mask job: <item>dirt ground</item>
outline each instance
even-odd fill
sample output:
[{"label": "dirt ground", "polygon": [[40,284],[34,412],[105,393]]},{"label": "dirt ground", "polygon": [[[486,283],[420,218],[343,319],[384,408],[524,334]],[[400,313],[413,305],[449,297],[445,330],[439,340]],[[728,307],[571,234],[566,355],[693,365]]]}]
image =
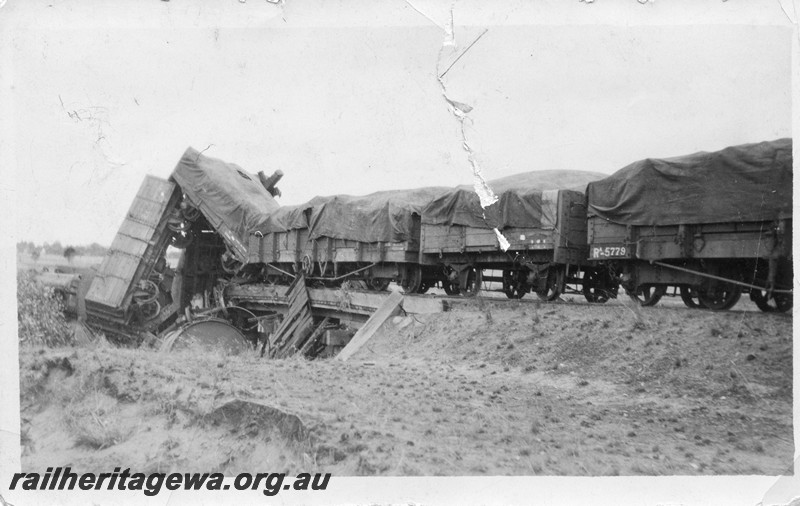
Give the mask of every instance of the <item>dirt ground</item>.
[{"label": "dirt ground", "polygon": [[20,349],[23,471],[65,464],[84,471],[107,471],[119,465],[141,471],[218,471],[230,474],[247,471],[330,472],[336,475],[677,475],[785,474],[792,464],[792,315],[763,314],[741,303],[742,310],[719,313],[686,309],[671,300],[650,309],[616,301],[605,305],[478,300],[459,303],[447,314],[395,317],[349,361],[288,359],[271,361],[254,355],[227,357],[192,350],[165,354],[149,349],[118,349],[98,344],[58,349],[24,348]]}]

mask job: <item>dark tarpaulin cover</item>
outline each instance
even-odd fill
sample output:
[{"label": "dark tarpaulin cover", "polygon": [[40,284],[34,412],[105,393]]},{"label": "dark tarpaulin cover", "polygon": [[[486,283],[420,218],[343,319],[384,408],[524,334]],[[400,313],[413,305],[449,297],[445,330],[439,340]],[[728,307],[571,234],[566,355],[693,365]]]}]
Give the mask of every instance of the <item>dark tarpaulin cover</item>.
[{"label": "dark tarpaulin cover", "polygon": [[352,240],[363,242],[402,242],[415,239],[412,233],[412,214],[420,215],[424,206],[448,189],[440,187],[428,187],[416,189],[379,192],[364,196],[339,195],[330,197],[317,197],[308,203],[307,208],[311,208],[309,220],[310,238],[328,237]]},{"label": "dark tarpaulin cover", "polygon": [[304,211],[309,208],[309,203],[298,205],[282,206],[267,218],[268,219],[257,226],[255,230],[265,234],[277,232],[284,232],[290,230],[308,228],[308,223]]},{"label": "dark tarpaulin cover", "polygon": [[511,227],[551,229],[556,226],[556,190],[570,189],[582,192],[588,182],[596,180],[604,176],[599,173],[580,171],[547,170],[523,173],[486,182],[500,200],[484,209],[480,207],[480,200],[472,186],[460,186],[450,190],[429,204],[423,211],[422,223],[432,225],[458,225],[482,228],[496,228],[500,230]]},{"label": "dark tarpaulin cover", "polygon": [[665,159],[647,159],[636,162],[599,181],[589,183],[587,190],[589,217],[597,216],[616,223],[630,225],[665,225],[761,221],[777,219],[780,213],[792,213],[792,139],[780,139],[773,141],[729,147],[717,152],[701,152],[685,156]]},{"label": "dark tarpaulin cover", "polygon": [[211,224],[222,223],[230,230],[241,245],[247,245],[248,235],[259,224],[264,222],[270,215],[279,209],[279,205],[259,181],[257,176],[249,174],[237,165],[206,156],[191,147],[186,150],[171,176],[194,205],[205,205],[203,210]]},{"label": "dark tarpaulin cover", "polygon": [[[423,223],[434,223],[468,225],[485,228],[487,224],[482,218],[479,200],[471,186],[462,186],[457,188],[433,187],[405,190],[379,192],[364,196],[339,195],[315,198],[304,204],[282,207],[255,228],[263,234],[310,227],[310,238],[329,237],[368,242],[400,242],[412,239],[412,214],[421,214]],[[578,171],[535,171],[506,177],[487,182],[500,197],[500,202],[490,207],[504,214],[501,220],[509,223],[500,227],[511,226],[530,227],[545,214],[545,224],[555,220],[554,202],[546,200],[543,211],[542,191],[561,189],[577,189],[582,192],[588,182],[601,178],[604,174]],[[426,219],[426,209],[434,209],[434,214]]]}]

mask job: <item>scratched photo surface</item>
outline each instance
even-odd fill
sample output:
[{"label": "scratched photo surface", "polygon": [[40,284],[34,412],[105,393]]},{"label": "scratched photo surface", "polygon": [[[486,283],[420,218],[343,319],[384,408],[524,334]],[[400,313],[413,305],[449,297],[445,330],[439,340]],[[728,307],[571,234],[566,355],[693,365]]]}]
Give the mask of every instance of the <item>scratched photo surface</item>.
[{"label": "scratched photo surface", "polygon": [[9,434],[15,467],[31,473],[62,465],[78,471],[109,472],[120,465],[142,472],[320,472],[339,477],[532,476],[759,476],[758,500],[776,476],[791,474],[794,460],[792,298],[792,122],[794,17],[778,3],[763,2],[763,13],[731,22],[732,2],[715,2],[697,23],[689,23],[674,7],[633,1],[611,11],[599,1],[554,8],[512,3],[510,7],[417,0],[346,5],[285,1],[103,3],[50,1],[4,2],[2,65],[5,148],[14,212],[10,299],[17,302],[18,337],[9,334],[14,388],[2,393],[19,425]]}]

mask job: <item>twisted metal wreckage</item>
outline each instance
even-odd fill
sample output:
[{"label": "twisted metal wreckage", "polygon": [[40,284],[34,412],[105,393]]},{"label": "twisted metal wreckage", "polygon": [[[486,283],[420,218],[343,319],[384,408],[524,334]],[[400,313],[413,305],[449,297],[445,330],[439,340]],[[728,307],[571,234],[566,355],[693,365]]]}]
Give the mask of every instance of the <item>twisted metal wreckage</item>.
[{"label": "twisted metal wreckage", "polygon": [[[298,352],[308,356],[331,356],[340,352],[353,336],[354,329],[360,327],[385,303],[395,304],[385,317],[396,313],[400,305],[387,292],[370,294],[329,290],[313,276],[312,262],[304,254],[291,268],[294,274],[274,266],[250,262],[251,243],[264,236],[260,231],[275,226],[273,220],[281,206],[275,201],[282,172],[252,174],[234,164],[208,157],[192,148],[186,150],[168,180],[146,175],[101,265],[96,270],[73,275],[52,274],[44,281],[55,288],[66,300],[67,310],[94,331],[102,332],[111,343],[128,346],[159,343],[162,351],[194,345],[235,353],[259,347],[262,355],[285,357]],[[439,312],[445,307],[443,301],[407,301],[406,312]],[[168,249],[181,250],[177,266],[168,265]],[[337,277],[340,282],[364,269]],[[279,281],[266,276],[266,270],[280,276]]]},{"label": "twisted metal wreckage", "polygon": [[[246,260],[248,228],[264,220],[280,206],[273,198],[281,193],[276,185],[283,175],[280,170],[267,177],[262,171],[254,176],[238,166],[204,156],[194,148],[188,148],[168,180],[149,175],[145,177],[101,265],[93,272],[72,276],[58,288],[67,301],[67,309],[94,330],[101,332],[112,342],[123,345],[138,345],[145,341],[153,342],[160,336],[162,350],[197,342],[234,352],[241,351],[273,331],[279,315],[273,310],[255,311],[226,301],[224,293],[226,284],[244,280],[236,275]],[[182,250],[178,266],[170,266],[167,261],[168,247]]]}]

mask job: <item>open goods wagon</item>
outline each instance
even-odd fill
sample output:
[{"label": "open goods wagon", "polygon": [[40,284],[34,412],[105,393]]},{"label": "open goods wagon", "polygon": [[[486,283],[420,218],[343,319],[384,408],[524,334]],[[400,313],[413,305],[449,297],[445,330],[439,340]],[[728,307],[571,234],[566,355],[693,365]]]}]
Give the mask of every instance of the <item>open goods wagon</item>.
[{"label": "open goods wagon", "polygon": [[392,280],[411,293],[425,293],[429,288],[439,285],[449,294],[474,294],[480,288],[484,270],[499,270],[503,277],[487,277],[492,281],[501,281],[508,297],[521,297],[532,289],[549,300],[557,298],[568,282],[584,285],[588,300],[605,301],[608,295],[596,291],[591,283],[599,277],[587,263],[585,198],[581,192],[562,189],[540,190],[566,184],[579,186],[597,178],[596,174],[571,171],[545,171],[514,176],[489,183],[498,188],[499,200],[484,210],[471,187],[435,188],[382,192],[362,197],[340,196],[315,198],[303,205],[283,207],[275,213],[250,236],[247,263],[266,266],[266,280],[287,283],[299,272],[316,284],[335,286],[345,280],[358,281],[375,290],[385,289]]},{"label": "open goods wagon", "polygon": [[703,152],[671,159],[648,159],[633,163],[607,178],[590,184],[587,189],[589,258],[597,264],[605,266],[618,276],[624,288],[644,305],[654,305],[670,290],[679,295],[687,306],[721,310],[733,307],[744,292],[764,311],[786,311],[792,307],[792,139],[730,147],[714,153]]},{"label": "open goods wagon", "polygon": [[313,283],[325,286],[336,286],[346,280],[363,283],[370,289],[383,290],[394,280],[408,292],[419,292],[419,257],[420,215],[426,203],[445,190],[444,188],[423,188],[411,190],[387,191],[359,197],[343,195],[328,197],[317,197],[303,205],[281,207],[249,237],[248,264],[265,264],[267,281],[287,283],[299,272]]},{"label": "open goods wagon", "polygon": [[587,263],[586,220],[586,206],[584,194],[578,191],[563,189],[543,190],[526,188],[520,185],[504,188],[500,184],[497,202],[483,209],[475,192],[467,188],[457,188],[432,203],[423,211],[421,233],[421,264],[425,266],[438,265],[439,280],[448,294],[477,290],[483,281],[501,282],[503,291],[509,298],[520,298],[532,291],[543,299],[554,300],[571,285],[575,285],[592,302],[604,302],[616,292],[613,286],[603,282],[607,275]]}]

